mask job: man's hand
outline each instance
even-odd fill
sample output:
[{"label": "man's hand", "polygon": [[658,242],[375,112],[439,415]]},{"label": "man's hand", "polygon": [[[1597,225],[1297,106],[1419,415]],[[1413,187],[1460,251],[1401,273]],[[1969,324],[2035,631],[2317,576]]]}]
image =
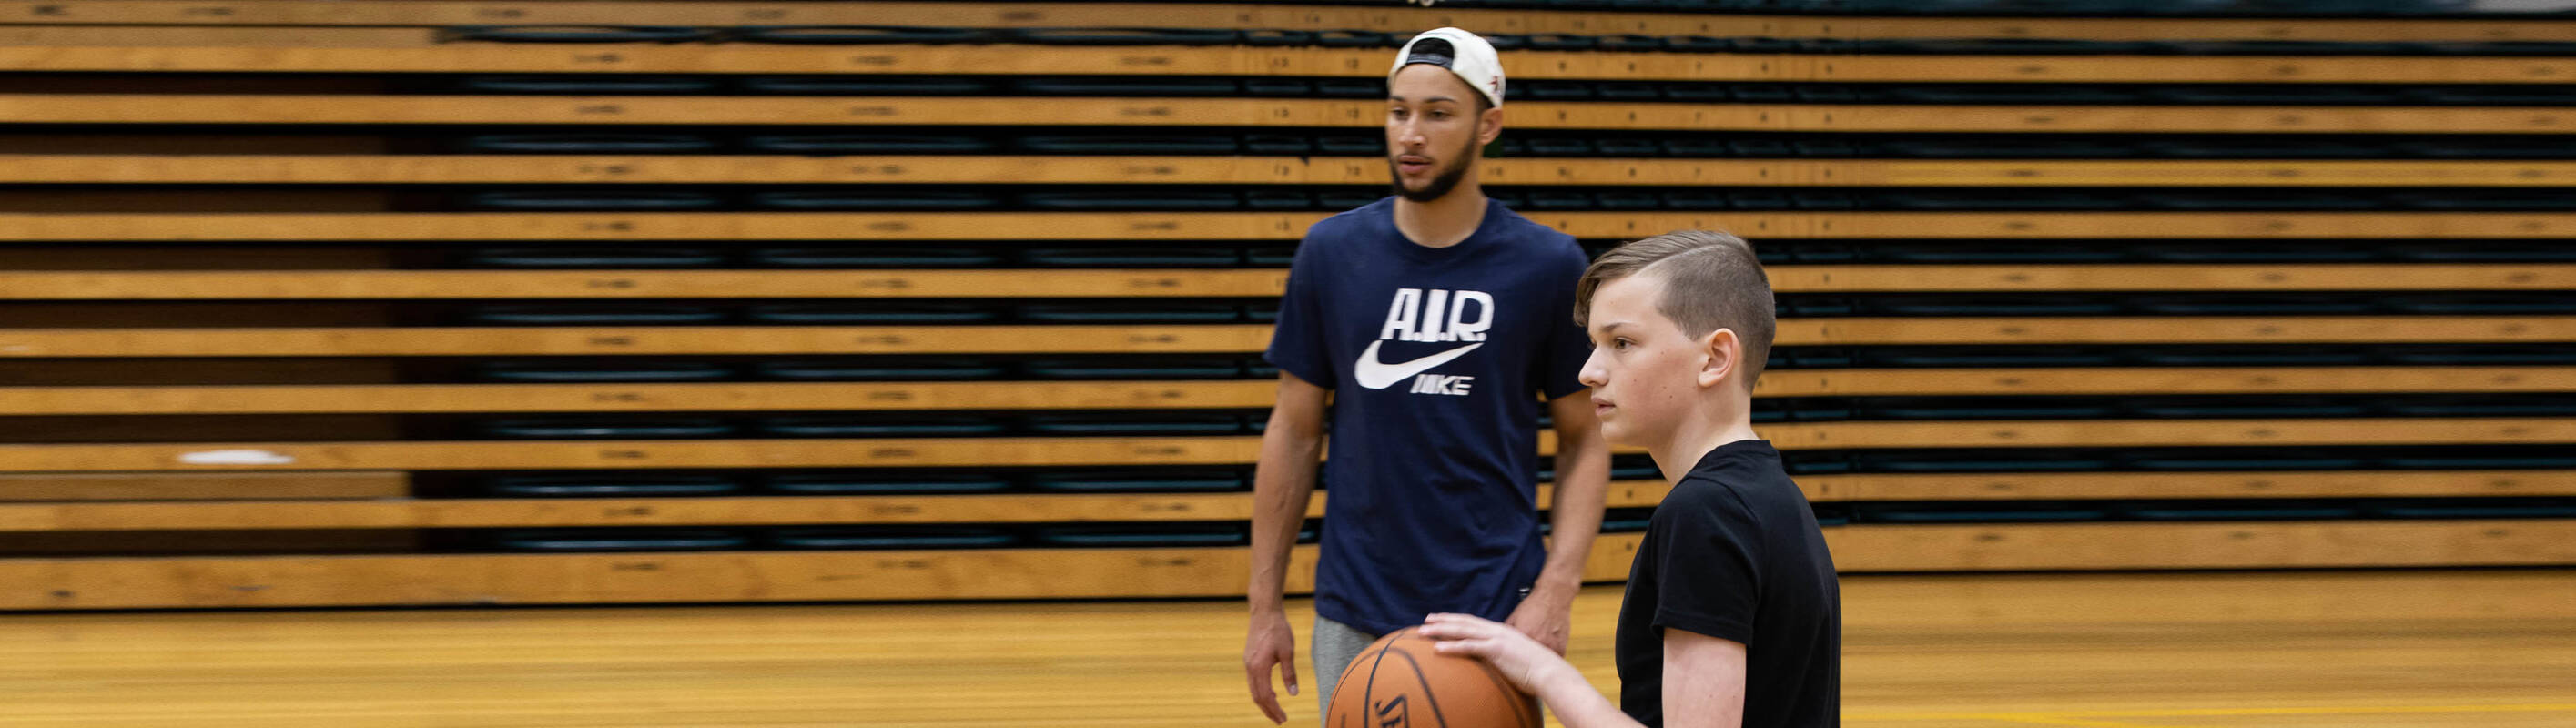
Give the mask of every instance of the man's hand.
[{"label": "man's hand", "polygon": [[1520,603],[1508,617],[1505,623],[1560,656],[1565,654],[1569,643],[1572,591],[1539,586],[1533,589],[1532,593]]},{"label": "man's hand", "polygon": [[1294,639],[1292,630],[1283,612],[1269,611],[1253,614],[1243,657],[1253,702],[1276,724],[1285,724],[1287,717],[1271,686],[1271,668],[1278,666],[1288,695],[1298,695],[1297,673],[1294,664]]}]

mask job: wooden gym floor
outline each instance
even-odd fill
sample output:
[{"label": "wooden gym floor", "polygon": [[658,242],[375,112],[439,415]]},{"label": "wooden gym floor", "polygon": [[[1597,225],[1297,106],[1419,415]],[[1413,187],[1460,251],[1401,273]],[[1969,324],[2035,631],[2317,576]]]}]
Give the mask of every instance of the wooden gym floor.
[{"label": "wooden gym floor", "polygon": [[[436,726],[444,728],[611,726],[1266,726],[1246,700],[1239,665],[1243,608],[1235,601],[1148,603],[188,612],[0,615],[0,726]],[[2576,726],[2576,570],[2097,575],[1847,577],[1844,723],[1854,728]],[[1598,586],[1578,602],[1575,658],[1603,688],[1615,685],[1608,644],[1620,590]],[[1294,726],[1316,720],[1311,691],[1290,701]]]}]

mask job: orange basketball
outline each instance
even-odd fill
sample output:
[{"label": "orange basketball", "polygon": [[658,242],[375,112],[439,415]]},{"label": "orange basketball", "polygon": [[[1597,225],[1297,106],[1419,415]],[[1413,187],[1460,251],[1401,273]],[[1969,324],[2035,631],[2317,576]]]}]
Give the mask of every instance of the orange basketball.
[{"label": "orange basketball", "polygon": [[1433,649],[1434,641],[1407,628],[1383,637],[1362,651],[1337,683],[1327,715],[1326,728],[1539,728],[1542,724],[1538,700],[1510,685],[1497,670],[1480,658],[1441,654]]}]

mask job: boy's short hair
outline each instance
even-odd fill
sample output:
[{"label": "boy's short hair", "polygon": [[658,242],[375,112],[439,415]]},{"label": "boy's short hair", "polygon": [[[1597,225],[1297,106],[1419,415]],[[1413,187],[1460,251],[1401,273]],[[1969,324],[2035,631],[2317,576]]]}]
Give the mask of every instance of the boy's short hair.
[{"label": "boy's short hair", "polygon": [[1667,283],[1656,310],[1679,325],[1685,334],[1695,339],[1721,328],[1733,330],[1742,343],[1746,386],[1751,387],[1764,368],[1776,329],[1774,296],[1751,243],[1728,233],[1700,230],[1684,230],[1632,241],[1604,253],[1590,265],[1577,285],[1574,322],[1588,329],[1589,307],[1596,290],[1611,281],[1652,272]]}]

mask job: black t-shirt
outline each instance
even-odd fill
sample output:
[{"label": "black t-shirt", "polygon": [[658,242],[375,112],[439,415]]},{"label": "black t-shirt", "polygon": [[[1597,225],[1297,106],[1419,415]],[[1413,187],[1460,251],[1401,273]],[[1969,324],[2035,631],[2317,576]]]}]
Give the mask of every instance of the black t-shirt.
[{"label": "black t-shirt", "polygon": [[1623,711],[1647,726],[1662,726],[1663,629],[1677,629],[1741,643],[1747,646],[1743,727],[1756,728],[1838,726],[1840,627],[1838,580],[1828,550],[1806,499],[1787,475],[1778,452],[1765,441],[1751,440],[1725,444],[1704,455],[1655,510],[1631,571],[1614,638]]}]

